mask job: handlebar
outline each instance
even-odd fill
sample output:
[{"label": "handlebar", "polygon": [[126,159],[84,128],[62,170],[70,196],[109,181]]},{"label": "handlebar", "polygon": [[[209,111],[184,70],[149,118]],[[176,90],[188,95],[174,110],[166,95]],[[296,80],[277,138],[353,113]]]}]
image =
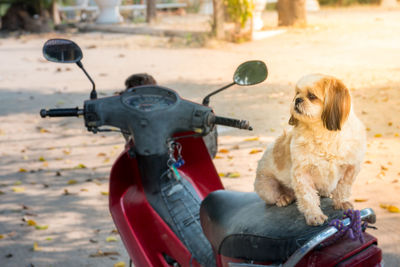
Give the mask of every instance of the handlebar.
[{"label": "handlebar", "polygon": [[40,110],[40,115],[42,118],[49,117],[76,117],[84,114],[83,109],[79,109],[78,107],[74,108],[56,109],[51,109],[47,110],[43,109]]},{"label": "handlebar", "polygon": [[41,110],[40,113],[41,117],[57,117],[76,116],[83,115],[86,128],[93,133],[99,132],[101,126],[109,126],[119,128],[122,132],[126,132],[133,135],[136,143],[136,152],[141,155],[160,155],[168,152],[166,141],[176,133],[200,130],[204,135],[210,132],[213,126],[217,124],[243,129],[252,130],[248,121],[234,119],[215,116],[211,108],[180,98],[178,94],[173,90],[159,86],[142,86],[121,95],[88,100],[85,101],[82,109],[77,108]]},{"label": "handlebar", "polygon": [[229,118],[217,116],[215,116],[215,120],[214,123],[217,124],[242,129],[248,130],[252,131],[253,129],[250,125],[248,121]]}]

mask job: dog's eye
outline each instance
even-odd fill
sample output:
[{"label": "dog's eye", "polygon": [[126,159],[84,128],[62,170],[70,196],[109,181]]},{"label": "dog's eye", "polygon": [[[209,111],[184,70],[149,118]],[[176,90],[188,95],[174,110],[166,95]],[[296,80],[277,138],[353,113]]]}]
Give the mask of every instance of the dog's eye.
[{"label": "dog's eye", "polygon": [[310,100],[314,100],[318,98],[314,95],[315,94],[310,93],[309,92],[307,96]]}]

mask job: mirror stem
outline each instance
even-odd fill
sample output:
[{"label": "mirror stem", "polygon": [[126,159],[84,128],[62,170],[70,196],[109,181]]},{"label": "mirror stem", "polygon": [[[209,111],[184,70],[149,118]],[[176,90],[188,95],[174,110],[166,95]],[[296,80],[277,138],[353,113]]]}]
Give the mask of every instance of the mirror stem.
[{"label": "mirror stem", "polygon": [[209,94],[204,98],[202,104],[206,106],[208,106],[210,101],[210,97],[230,87],[236,84],[237,83],[233,82],[229,84]]},{"label": "mirror stem", "polygon": [[92,90],[90,94],[90,99],[97,99],[97,94],[94,81],[92,79],[83,66],[84,65],[80,62],[82,61],[79,61],[75,63],[83,70],[83,71],[92,84]]}]

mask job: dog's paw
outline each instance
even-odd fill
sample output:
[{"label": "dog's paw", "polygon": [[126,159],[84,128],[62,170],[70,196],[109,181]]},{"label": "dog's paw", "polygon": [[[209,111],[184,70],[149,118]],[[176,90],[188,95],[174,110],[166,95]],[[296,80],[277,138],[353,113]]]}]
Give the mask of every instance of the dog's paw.
[{"label": "dog's paw", "polygon": [[314,214],[311,214],[305,215],[306,222],[308,225],[315,226],[321,225],[326,221],[328,217],[322,213],[318,213]]},{"label": "dog's paw", "polygon": [[346,202],[334,202],[334,209],[340,210],[344,210],[353,209],[353,204],[348,201],[344,201]]},{"label": "dog's paw", "polygon": [[294,196],[289,194],[283,194],[279,196],[276,202],[276,204],[278,207],[282,207],[286,206],[290,204],[294,201]]}]

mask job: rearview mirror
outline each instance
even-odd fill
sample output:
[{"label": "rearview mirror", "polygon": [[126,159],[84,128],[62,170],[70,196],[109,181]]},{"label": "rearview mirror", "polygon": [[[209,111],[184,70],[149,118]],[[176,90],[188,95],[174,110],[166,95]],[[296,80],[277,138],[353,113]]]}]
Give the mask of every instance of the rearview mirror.
[{"label": "rearview mirror", "polygon": [[237,69],[234,74],[233,79],[234,83],[240,85],[245,86],[257,84],[262,82],[267,78],[268,74],[267,68],[264,62],[257,60],[253,61],[248,61],[241,64]]},{"label": "rearview mirror", "polygon": [[79,63],[83,56],[82,51],[78,45],[71,40],[61,39],[50,39],[44,44],[43,49],[43,54],[46,59],[53,62],[64,63]]}]

